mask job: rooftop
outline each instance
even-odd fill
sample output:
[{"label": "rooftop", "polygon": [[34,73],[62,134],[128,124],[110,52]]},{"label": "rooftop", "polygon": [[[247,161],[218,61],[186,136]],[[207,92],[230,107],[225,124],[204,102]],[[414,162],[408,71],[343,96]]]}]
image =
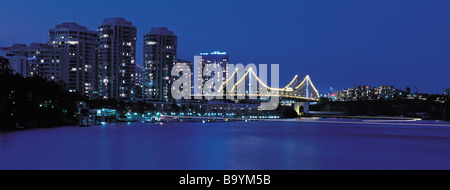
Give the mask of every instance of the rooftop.
[{"label": "rooftop", "polygon": [[165,27],[153,27],[155,28],[151,28],[150,34],[155,34],[170,35],[174,35],[174,32],[169,30]]},{"label": "rooftop", "polygon": [[87,27],[78,25],[77,23],[73,22],[66,22],[55,26],[54,30],[55,29],[62,29],[79,30],[88,30]]},{"label": "rooftop", "polygon": [[227,55],[227,52],[214,51],[210,53],[200,53],[200,55]]},{"label": "rooftop", "polygon": [[54,49],[53,47],[47,44],[39,43],[32,43],[28,46],[24,44],[14,44],[9,50],[13,52],[14,52],[18,50],[28,50],[45,49]]},{"label": "rooftop", "polygon": [[119,17],[121,18],[108,18],[104,19],[103,24],[104,25],[119,25],[128,26],[132,26],[132,22],[127,21],[123,18]]}]

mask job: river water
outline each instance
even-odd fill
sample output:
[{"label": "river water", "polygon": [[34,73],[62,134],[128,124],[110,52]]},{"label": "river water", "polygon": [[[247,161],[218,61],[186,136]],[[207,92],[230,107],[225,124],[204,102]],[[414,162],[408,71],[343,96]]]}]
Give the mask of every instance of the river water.
[{"label": "river water", "polygon": [[343,169],[347,170],[360,169],[450,169],[450,123],[439,121],[403,121],[340,119],[295,119],[274,121],[201,123],[195,122],[154,124],[137,122],[100,125],[82,128],[73,126],[44,129],[35,129],[0,133],[0,169],[63,169],[76,170],[81,169],[104,170],[140,169],[151,170],[204,170],[215,169],[252,170]]}]

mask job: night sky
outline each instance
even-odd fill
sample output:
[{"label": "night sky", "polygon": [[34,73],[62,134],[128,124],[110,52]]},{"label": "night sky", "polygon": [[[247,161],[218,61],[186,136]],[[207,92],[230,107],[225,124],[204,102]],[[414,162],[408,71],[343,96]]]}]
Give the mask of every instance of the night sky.
[{"label": "night sky", "polygon": [[142,36],[153,27],[164,26],[175,32],[179,39],[178,51],[180,58],[193,61],[194,54],[216,50],[229,52],[231,63],[280,64],[282,87],[295,75],[309,75],[321,94],[326,93],[330,87],[339,90],[360,85],[392,85],[401,89],[409,86],[415,91],[414,84],[420,92],[435,93],[442,93],[444,88],[450,88],[450,1],[382,0],[372,1],[354,0],[350,1],[334,0],[263,1],[227,0],[220,1],[206,0],[155,1],[115,0],[102,1],[84,0],[73,1],[51,0],[28,1],[22,0],[2,0],[0,4],[0,46],[10,46],[15,43],[47,42],[49,29],[63,22],[76,22],[93,30],[107,17],[123,17],[138,28],[137,62],[142,65]]}]

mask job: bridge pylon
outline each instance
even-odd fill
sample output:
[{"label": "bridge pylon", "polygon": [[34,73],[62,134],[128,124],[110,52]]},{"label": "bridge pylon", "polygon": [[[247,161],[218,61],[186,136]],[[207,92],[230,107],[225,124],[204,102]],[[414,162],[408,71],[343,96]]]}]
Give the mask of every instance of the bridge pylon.
[{"label": "bridge pylon", "polygon": [[297,102],[297,101],[292,105],[294,105],[294,109],[297,113],[298,115],[307,114],[309,113],[309,101],[303,101]]}]

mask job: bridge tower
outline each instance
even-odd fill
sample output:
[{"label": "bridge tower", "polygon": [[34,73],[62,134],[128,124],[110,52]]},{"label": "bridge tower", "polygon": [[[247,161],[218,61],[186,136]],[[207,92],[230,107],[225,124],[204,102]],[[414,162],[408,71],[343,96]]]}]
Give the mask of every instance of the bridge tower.
[{"label": "bridge tower", "polygon": [[308,114],[309,112],[309,101],[303,101],[297,102],[297,100],[294,104],[294,109],[297,113],[299,115],[303,113]]}]

